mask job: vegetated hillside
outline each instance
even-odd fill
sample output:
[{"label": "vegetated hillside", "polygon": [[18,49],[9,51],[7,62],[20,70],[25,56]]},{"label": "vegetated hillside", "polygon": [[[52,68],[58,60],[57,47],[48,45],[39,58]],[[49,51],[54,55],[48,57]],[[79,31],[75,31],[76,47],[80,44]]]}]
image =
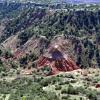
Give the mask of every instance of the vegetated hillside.
[{"label": "vegetated hillside", "polygon": [[0,19],[5,18],[10,18],[17,15],[21,9],[21,3],[11,3],[9,4],[6,2],[2,3],[0,3]]},{"label": "vegetated hillside", "polygon": [[[50,10],[43,8],[43,9],[36,7],[32,8],[29,8],[25,10],[24,10],[16,17],[6,23],[5,26],[4,32],[0,39],[1,43],[4,44],[12,46],[12,44],[10,45],[10,41],[12,41],[11,36],[18,37],[15,39],[16,43],[15,48],[23,48],[26,43],[33,37],[45,36],[45,38],[47,38],[49,42],[57,35],[59,35],[63,34],[66,40],[66,38],[68,38],[72,41],[73,51],[76,57],[76,63],[82,67],[86,67],[90,66],[91,67],[100,65],[100,32],[100,10],[90,11],[86,10],[67,10],[69,11],[61,10],[53,10],[55,9]],[[42,50],[43,48],[42,46],[42,48],[40,47]],[[31,40],[34,41],[34,40],[35,39]],[[10,48],[11,49],[14,47]],[[6,42],[3,42],[4,41]]]},{"label": "vegetated hillside", "polygon": [[[80,100],[78,99],[89,100],[87,99],[94,100],[98,99],[100,94],[99,86],[100,88],[100,69],[98,68],[94,69],[94,68],[78,70],[71,72],[61,73],[57,75],[45,77],[44,74],[48,74],[51,70],[48,66],[44,66],[40,71],[36,67],[36,63],[37,59],[41,57],[40,55],[46,55],[48,49],[56,44],[61,45],[61,50],[66,54],[70,55],[72,59],[76,60],[76,64],[82,68],[93,67],[100,67],[100,28],[100,9],[94,9],[99,7],[99,5],[91,6],[87,9],[79,10],[83,7],[84,9],[86,5],[74,6],[66,5],[64,9],[60,9],[59,5],[53,6],[44,5],[22,4],[16,8],[10,7],[11,4],[2,5],[7,8],[5,9],[2,8],[1,12],[4,11],[1,14],[0,25],[0,82],[0,99],[11,100],[64,100],[68,99],[75,100],[73,99]],[[9,8],[11,10],[6,12]],[[15,5],[17,3],[12,3]],[[63,64],[66,65],[67,63]]]}]

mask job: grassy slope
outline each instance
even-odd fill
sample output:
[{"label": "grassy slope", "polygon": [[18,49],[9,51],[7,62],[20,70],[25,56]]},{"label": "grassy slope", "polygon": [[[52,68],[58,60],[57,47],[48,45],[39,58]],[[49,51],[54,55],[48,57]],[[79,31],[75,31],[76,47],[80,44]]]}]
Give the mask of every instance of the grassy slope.
[{"label": "grassy slope", "polygon": [[[83,98],[83,100],[87,100],[88,98],[88,94],[92,93],[97,96],[97,93],[99,96],[100,92],[100,89],[95,88],[95,84],[99,83],[100,81],[100,69],[87,69],[85,70],[74,71],[72,72],[61,73],[56,76],[52,76],[46,77],[39,75],[33,74],[33,76],[25,75],[22,77],[22,75],[20,75],[20,79],[12,79],[11,81],[11,77],[5,78],[5,81],[3,81],[9,85],[4,84],[3,87],[4,85],[4,90],[2,90],[2,93],[8,93],[5,97],[7,100],[11,100],[7,98],[13,98],[13,100],[16,100],[13,97],[13,96],[16,95],[16,98],[20,98],[21,99],[20,95],[17,94],[20,93],[27,97],[28,92],[30,91],[30,96],[32,91],[31,89],[33,88],[34,86],[34,89],[38,87],[38,84],[41,84],[41,89],[47,93],[50,92],[48,93],[54,92],[58,96],[60,100],[65,100],[67,99],[62,99],[62,98],[67,96],[68,98],[68,94],[66,93],[61,93],[61,91],[66,90],[68,90],[69,85],[72,85],[74,89],[79,90],[78,94],[70,94],[69,92],[69,97],[71,100],[76,99],[76,100],[80,100],[80,98]],[[27,90],[25,93],[24,91],[24,87],[27,87]],[[61,88],[58,88],[57,90],[57,86],[61,86]],[[4,97],[3,94],[1,94],[2,99]],[[2,89],[2,85],[0,85],[0,89]],[[84,74],[82,75],[81,76],[81,71]],[[13,90],[14,91],[16,90],[15,94],[14,94]],[[35,92],[32,92],[33,93],[35,93],[36,90],[33,91]],[[34,99],[31,100],[38,100],[34,98]],[[0,84],[3,82],[1,81],[0,81],[1,83]],[[37,84],[37,86],[34,85]],[[22,89],[22,90],[19,89],[23,88]],[[12,94],[8,94],[9,93],[11,93]],[[37,94],[36,94],[37,96],[39,95]],[[48,100],[50,99],[45,99]],[[12,83],[13,81],[13,85]],[[48,86],[47,84],[48,82]],[[6,89],[7,87],[7,91]],[[28,89],[30,89],[29,91]],[[91,98],[90,100],[92,100]],[[6,82],[7,81],[9,82]],[[44,86],[45,85],[47,86]],[[38,91],[39,93],[39,90]],[[9,91],[11,92],[8,92]]]},{"label": "grassy slope", "polygon": [[[46,91],[52,91],[56,93],[59,97],[61,100],[63,100],[60,98],[67,95],[67,93],[63,94],[60,92],[64,89],[67,90],[69,85],[70,84],[65,84],[68,82],[69,80],[69,82],[73,87],[77,89],[80,88],[80,92],[81,90],[80,94],[75,94],[77,95],[70,94],[70,97],[68,97],[72,100],[80,100],[80,97],[84,99],[81,100],[87,100],[87,98],[86,94],[88,94],[88,91],[92,91],[96,92],[96,96],[98,92],[99,93],[100,93],[100,89],[96,89],[95,87],[95,83],[92,82],[97,81],[98,84],[100,81],[100,77],[99,79],[100,75],[100,69],[85,69],[87,70],[82,70],[83,75],[82,76],[79,70],[79,72],[75,71],[72,72],[62,73],[57,76],[60,76],[61,77],[63,81],[60,82],[62,83],[59,82],[52,85],[51,84],[45,87],[42,88]],[[63,88],[56,90],[55,89],[58,84],[62,84],[60,86]],[[75,79],[69,78],[68,79],[68,75],[72,75],[74,78]],[[71,80],[75,80],[75,82],[71,82]],[[81,92],[85,90],[85,93],[83,93]],[[88,79],[91,81],[86,80]],[[82,87],[82,90],[81,89]]]}]

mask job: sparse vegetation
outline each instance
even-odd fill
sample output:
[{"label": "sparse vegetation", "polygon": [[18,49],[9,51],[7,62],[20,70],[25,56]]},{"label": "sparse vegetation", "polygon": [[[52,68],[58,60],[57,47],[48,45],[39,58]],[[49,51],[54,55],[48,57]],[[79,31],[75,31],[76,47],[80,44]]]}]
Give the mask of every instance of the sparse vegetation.
[{"label": "sparse vegetation", "polygon": [[[89,100],[87,99],[93,100],[97,100],[99,94],[100,96],[99,82],[100,84],[100,25],[100,4],[91,5],[87,5],[83,4],[79,5],[61,4],[50,4],[51,0],[42,0],[42,3],[42,4],[37,4],[26,2],[28,3],[16,2],[6,2],[0,3],[0,100]],[[70,57],[76,61],[76,63],[82,70],[75,71],[69,72],[64,72],[60,73],[56,76],[57,75],[50,76],[52,68],[48,65],[47,65],[40,69],[36,69],[36,62],[39,57],[45,53],[46,53],[48,48],[53,45],[53,41],[57,38],[60,42],[62,39],[69,42],[66,46],[63,41],[65,49],[62,49],[67,53],[69,53]],[[34,0],[39,3],[41,0]],[[58,64],[61,68],[60,64],[63,64],[58,62]],[[71,64],[68,64],[69,68],[70,68]],[[2,27],[4,28],[1,33]],[[65,64],[66,62],[61,61]],[[56,40],[54,44],[56,44]],[[44,5],[43,3],[46,2]],[[60,47],[63,48],[63,46]],[[46,76],[43,75],[48,75]]]}]

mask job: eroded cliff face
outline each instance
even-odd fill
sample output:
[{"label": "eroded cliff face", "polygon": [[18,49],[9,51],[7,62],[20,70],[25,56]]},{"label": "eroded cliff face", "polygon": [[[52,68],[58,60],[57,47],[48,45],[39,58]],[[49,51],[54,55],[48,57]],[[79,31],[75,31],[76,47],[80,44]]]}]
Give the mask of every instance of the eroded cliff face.
[{"label": "eroded cliff face", "polygon": [[[32,36],[30,40],[29,40],[23,45],[16,48],[18,40],[17,42],[17,36],[15,36],[14,40],[13,37],[9,39],[2,44],[3,49],[11,48],[11,50],[13,54],[12,58],[10,59],[13,61],[17,61],[18,64],[21,65],[20,60],[26,57],[27,59],[27,64],[26,64],[22,66],[26,66],[26,68],[31,67],[32,69],[32,65],[35,61],[36,63],[36,69],[42,70],[40,69],[45,69],[45,67],[49,67],[50,71],[46,74],[48,75],[52,75],[56,74],[60,72],[72,71],[78,69],[78,66],[76,64],[76,60],[73,49],[72,41],[71,39],[66,37],[63,35],[58,35],[56,36],[51,40],[48,40],[45,36],[33,37]],[[30,57],[33,53],[35,54],[37,58],[34,61],[32,60],[28,60],[28,58],[30,59]],[[5,58],[4,56],[6,62],[7,61],[11,58]],[[25,62],[24,60],[23,64]],[[9,44],[8,42],[9,40]]]},{"label": "eroded cliff face", "polygon": [[37,67],[38,69],[42,69],[48,66],[51,70],[50,71],[48,74],[49,75],[56,74],[60,72],[72,71],[77,69],[80,67],[78,67],[73,59],[74,57],[72,59],[72,54],[70,54],[71,50],[70,52],[70,40],[69,42],[66,38],[65,40],[64,37],[60,36],[62,37],[55,37],[55,39],[51,41],[51,42],[48,49],[47,48],[47,52],[46,52],[40,56],[37,62]]},{"label": "eroded cliff face", "polygon": [[60,72],[64,72],[71,71],[79,69],[79,68],[72,59],[68,58],[69,59],[62,58],[64,59],[54,60],[56,59],[51,59],[44,57],[43,56],[40,60],[39,58],[38,65],[37,67],[40,69],[48,66],[51,70],[52,71],[48,74],[51,75],[58,74]]}]

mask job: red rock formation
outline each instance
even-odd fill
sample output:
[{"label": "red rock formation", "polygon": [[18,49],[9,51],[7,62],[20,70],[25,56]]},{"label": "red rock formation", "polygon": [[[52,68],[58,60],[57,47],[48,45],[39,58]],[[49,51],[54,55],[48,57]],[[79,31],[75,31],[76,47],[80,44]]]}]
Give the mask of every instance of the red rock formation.
[{"label": "red rock formation", "polygon": [[60,72],[72,71],[78,69],[78,67],[72,59],[61,50],[60,49],[58,45],[56,45],[56,46],[49,49],[49,51],[40,57],[37,62],[38,69],[40,69],[46,66],[49,66],[52,70],[50,74],[56,74]]}]

